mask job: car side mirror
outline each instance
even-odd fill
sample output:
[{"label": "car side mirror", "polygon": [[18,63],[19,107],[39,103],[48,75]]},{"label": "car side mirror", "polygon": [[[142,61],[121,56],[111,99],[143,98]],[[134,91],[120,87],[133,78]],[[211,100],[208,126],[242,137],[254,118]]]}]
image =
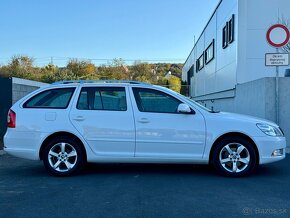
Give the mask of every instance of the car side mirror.
[{"label": "car side mirror", "polygon": [[183,103],[179,104],[179,105],[177,109],[177,112],[180,113],[187,114],[191,114],[192,112],[191,108],[186,104]]}]

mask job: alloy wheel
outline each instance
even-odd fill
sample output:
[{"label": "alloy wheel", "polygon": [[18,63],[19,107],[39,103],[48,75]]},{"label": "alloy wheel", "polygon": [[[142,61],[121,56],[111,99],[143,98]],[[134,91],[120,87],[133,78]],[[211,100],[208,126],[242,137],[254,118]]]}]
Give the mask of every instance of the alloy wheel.
[{"label": "alloy wheel", "polygon": [[62,143],[58,143],[51,147],[48,154],[48,160],[50,165],[55,171],[62,172],[67,172],[69,171],[76,165],[78,157],[76,149],[70,144],[69,143],[61,142]]},{"label": "alloy wheel", "polygon": [[239,173],[245,170],[248,166],[250,162],[250,154],[248,149],[243,145],[239,143],[229,143],[224,146],[221,150],[219,154],[219,160],[222,167],[227,171],[231,173]]}]

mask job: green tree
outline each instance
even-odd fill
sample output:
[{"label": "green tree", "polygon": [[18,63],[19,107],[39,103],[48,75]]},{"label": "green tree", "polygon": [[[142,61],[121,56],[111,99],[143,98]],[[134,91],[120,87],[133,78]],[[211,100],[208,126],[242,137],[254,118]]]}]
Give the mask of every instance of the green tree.
[{"label": "green tree", "polygon": [[165,86],[169,87],[177,91],[181,90],[178,85],[178,79],[174,78],[167,83],[167,79],[165,79],[165,75],[169,70],[177,75],[180,75],[180,64],[159,63],[155,64],[144,63],[137,61],[131,66],[126,66],[124,60],[120,58],[116,58],[106,65],[96,67],[94,64],[87,60],[71,59],[64,68],[51,64],[41,67],[34,66],[34,59],[28,56],[18,55],[12,57],[8,64],[0,66],[0,76],[10,77],[12,76],[17,77],[50,83],[61,80],[72,80],[87,79],[96,80],[100,79],[117,80],[135,80]]},{"label": "green tree", "polygon": [[34,75],[38,75],[40,70],[39,69],[39,68],[33,66],[33,58],[26,56],[20,55],[16,55],[18,56],[13,56],[9,62],[8,65],[4,66],[1,67],[1,75],[9,77],[18,77],[22,78],[33,79],[34,77]]},{"label": "green tree", "polygon": [[56,68],[58,67],[52,64],[49,64],[45,66],[44,69],[45,70],[48,72],[56,72],[58,68]]},{"label": "green tree", "polygon": [[110,64],[108,65],[112,67],[116,67],[125,66],[125,63],[123,59],[121,58],[114,58]]},{"label": "green tree", "polygon": [[124,60],[120,58],[116,58],[110,63],[109,67],[110,77],[109,79],[116,80],[128,80],[130,79],[130,75],[129,70],[125,64]]},{"label": "green tree", "polygon": [[173,90],[174,91],[178,92],[179,94],[181,87],[181,82],[180,78],[179,78],[175,76],[171,76],[169,80],[169,88]]},{"label": "green tree", "polygon": [[145,82],[152,83],[154,82],[152,70],[151,66],[147,63],[139,63],[141,64],[136,64],[132,66],[130,70],[131,72],[131,78],[134,80]]},{"label": "green tree", "polygon": [[66,67],[67,70],[71,72],[69,74],[72,79],[85,79],[89,78],[93,76],[97,73],[97,69],[95,65],[88,61],[75,59],[70,59]]}]

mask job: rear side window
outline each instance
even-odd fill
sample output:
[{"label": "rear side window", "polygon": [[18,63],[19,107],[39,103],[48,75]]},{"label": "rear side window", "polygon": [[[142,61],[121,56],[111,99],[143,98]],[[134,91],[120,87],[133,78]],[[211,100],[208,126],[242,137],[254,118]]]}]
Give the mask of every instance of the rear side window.
[{"label": "rear side window", "polygon": [[24,103],[23,107],[26,108],[40,108],[63,109],[67,108],[71,98],[75,89],[76,88],[60,88],[58,89],[52,89],[44,91],[34,96]]},{"label": "rear side window", "polygon": [[123,87],[84,87],[86,88],[82,88],[80,96],[77,105],[77,109],[84,110],[99,110],[120,111],[125,111],[127,110],[127,106],[125,88]]}]

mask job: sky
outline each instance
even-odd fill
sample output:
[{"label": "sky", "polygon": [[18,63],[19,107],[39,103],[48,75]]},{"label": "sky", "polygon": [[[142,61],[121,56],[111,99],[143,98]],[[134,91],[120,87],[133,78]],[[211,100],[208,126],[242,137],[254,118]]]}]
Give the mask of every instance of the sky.
[{"label": "sky", "polygon": [[13,55],[27,55],[34,58],[36,66],[48,64],[52,57],[53,62],[58,65],[64,65],[69,58],[91,59],[94,64],[102,64],[114,58],[121,58],[129,62],[134,60],[152,62],[168,62],[184,63],[194,44],[194,36],[198,38],[218,3],[220,0],[82,0],[0,0],[0,64],[6,64]]}]

